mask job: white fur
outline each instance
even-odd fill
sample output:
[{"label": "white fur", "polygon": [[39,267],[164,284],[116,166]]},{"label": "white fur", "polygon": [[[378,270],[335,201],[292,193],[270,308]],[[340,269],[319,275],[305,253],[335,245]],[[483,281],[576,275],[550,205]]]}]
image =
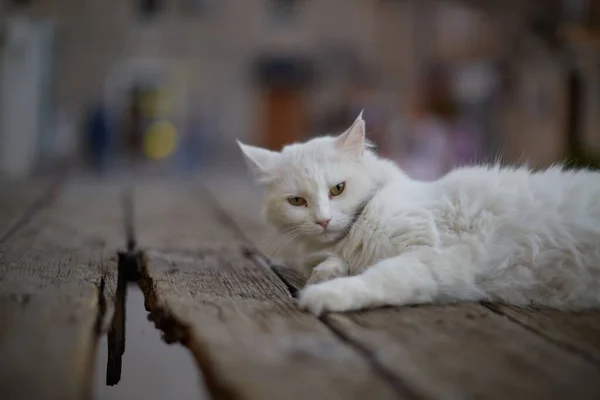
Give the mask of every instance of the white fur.
[{"label": "white fur", "polygon": [[[471,167],[458,169],[434,182],[419,182],[410,179],[392,163],[379,158],[369,149],[364,137],[364,122],[360,116],[351,128],[339,137],[320,137],[304,143],[288,145],[279,153],[240,144],[258,179],[268,185],[267,218],[287,240],[303,245],[309,260],[320,260],[299,297],[299,304],[316,314],[326,311],[346,311],[388,305],[399,305],[460,300],[501,302],[516,305],[548,306],[561,309],[582,309],[600,307],[600,173],[586,171],[564,171],[559,166],[535,173],[527,168]],[[346,188],[340,196],[328,198],[329,187],[346,181]],[[286,201],[292,195],[306,198],[307,206],[295,207]],[[332,218],[325,232],[315,221]]]}]

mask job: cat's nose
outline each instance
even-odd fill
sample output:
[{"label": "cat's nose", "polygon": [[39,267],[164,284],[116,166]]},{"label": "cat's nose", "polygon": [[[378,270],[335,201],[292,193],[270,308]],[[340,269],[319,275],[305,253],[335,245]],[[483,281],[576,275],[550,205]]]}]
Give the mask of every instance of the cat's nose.
[{"label": "cat's nose", "polygon": [[325,230],[326,229],[329,222],[330,222],[331,218],[330,218],[326,220],[316,221],[315,221],[318,225],[322,226]]}]

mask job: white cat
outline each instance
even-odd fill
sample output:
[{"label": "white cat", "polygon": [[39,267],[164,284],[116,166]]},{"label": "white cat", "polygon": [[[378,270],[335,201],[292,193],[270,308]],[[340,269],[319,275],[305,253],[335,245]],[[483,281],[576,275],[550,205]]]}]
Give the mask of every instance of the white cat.
[{"label": "white cat", "polygon": [[400,305],[461,300],[501,302],[516,305],[548,306],[563,309],[582,309],[600,307],[600,173],[586,171],[564,171],[557,166],[537,173],[526,168],[472,167],[456,169],[434,183],[413,181],[393,164],[375,156],[365,138],[365,123],[360,115],[352,126],[338,137],[319,137],[303,143],[286,146],[280,153],[238,143],[258,180],[268,186],[266,210],[267,219],[281,234],[303,245],[308,258],[321,261],[313,270],[307,285],[299,294],[299,304],[317,315],[325,311],[347,311],[386,305]]}]

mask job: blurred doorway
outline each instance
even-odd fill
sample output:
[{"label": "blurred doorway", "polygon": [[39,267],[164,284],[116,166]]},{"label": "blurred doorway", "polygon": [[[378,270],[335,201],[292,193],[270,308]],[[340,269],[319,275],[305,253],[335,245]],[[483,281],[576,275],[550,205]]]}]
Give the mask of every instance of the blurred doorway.
[{"label": "blurred doorway", "polygon": [[259,103],[261,111],[258,129],[261,145],[273,150],[280,150],[283,145],[304,139],[309,133],[309,116],[307,104],[307,92],[312,79],[312,71],[310,61],[304,59],[268,56],[260,59],[258,63],[258,84],[260,88]]},{"label": "blurred doorway", "polygon": [[264,146],[274,150],[279,150],[286,144],[299,140],[306,134],[307,124],[306,125],[307,118],[303,92],[296,88],[289,88],[285,87],[271,86],[263,89],[262,107],[264,111],[263,120],[263,136],[262,141]]}]

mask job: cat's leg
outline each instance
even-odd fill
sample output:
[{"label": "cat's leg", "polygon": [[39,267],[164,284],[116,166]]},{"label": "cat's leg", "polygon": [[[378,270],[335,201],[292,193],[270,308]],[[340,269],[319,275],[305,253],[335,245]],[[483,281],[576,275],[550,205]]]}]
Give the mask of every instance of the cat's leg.
[{"label": "cat's leg", "polygon": [[478,292],[474,284],[475,271],[470,257],[462,257],[456,252],[446,252],[430,248],[421,248],[398,256],[380,261],[359,275],[339,278],[323,283],[307,286],[299,293],[299,305],[318,315],[324,311],[348,311],[387,305],[400,305],[428,303],[441,297],[459,300],[483,300],[483,294]]},{"label": "cat's leg", "polygon": [[325,282],[348,274],[348,269],[344,261],[340,258],[336,256],[329,256],[323,261],[315,267],[314,267],[308,280],[306,285],[311,285]]}]

